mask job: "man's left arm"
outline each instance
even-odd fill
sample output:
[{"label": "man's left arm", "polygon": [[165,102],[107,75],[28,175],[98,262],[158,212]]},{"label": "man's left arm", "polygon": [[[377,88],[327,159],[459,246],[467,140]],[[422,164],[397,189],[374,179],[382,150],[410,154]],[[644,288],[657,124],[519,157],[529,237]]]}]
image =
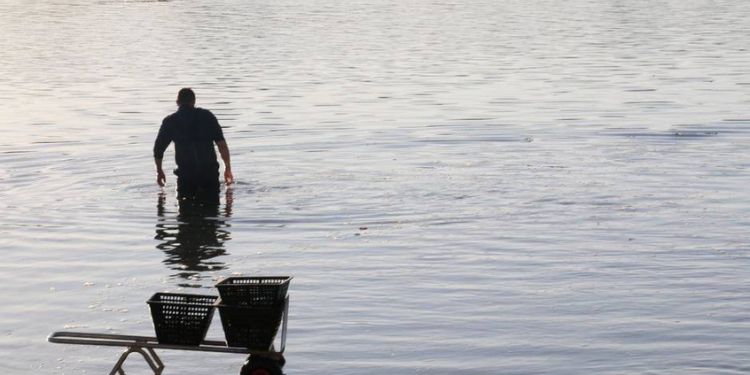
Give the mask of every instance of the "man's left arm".
[{"label": "man's left arm", "polygon": [[225,165],[225,169],[224,173],[225,183],[228,184],[232,184],[234,180],[233,175],[231,169],[230,154],[228,146],[225,140],[219,140],[221,141],[216,141],[221,157]]},{"label": "man's left arm", "polygon": [[213,126],[213,139],[217,145],[219,150],[220,155],[225,165],[224,177],[226,185],[232,184],[234,180],[231,168],[230,154],[228,146],[223,135],[223,132],[215,116],[209,111],[210,119]]}]

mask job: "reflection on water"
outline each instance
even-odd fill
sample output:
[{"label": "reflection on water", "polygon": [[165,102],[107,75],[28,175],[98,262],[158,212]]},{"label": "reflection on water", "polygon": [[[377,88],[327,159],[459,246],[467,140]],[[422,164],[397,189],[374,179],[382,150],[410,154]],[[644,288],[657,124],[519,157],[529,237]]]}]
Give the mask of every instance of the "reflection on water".
[{"label": "reflection on water", "polygon": [[[222,210],[218,194],[214,197],[205,197],[201,199],[180,199],[178,213],[170,212],[166,204],[167,199],[163,191],[159,194],[157,207],[156,240],[161,241],[155,247],[165,252],[166,258],[163,262],[178,273],[171,276],[191,280],[201,279],[201,272],[222,270],[226,268],[225,264],[217,259],[227,254],[223,244],[231,239],[229,218],[231,214],[233,200],[232,195],[232,189],[226,189],[225,204]],[[182,283],[181,286],[196,286]]]}]

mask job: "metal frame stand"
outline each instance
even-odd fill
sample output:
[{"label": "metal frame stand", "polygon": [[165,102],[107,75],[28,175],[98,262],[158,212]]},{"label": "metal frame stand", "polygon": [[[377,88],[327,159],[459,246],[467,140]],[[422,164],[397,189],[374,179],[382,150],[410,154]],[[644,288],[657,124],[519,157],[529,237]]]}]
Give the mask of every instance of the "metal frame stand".
[{"label": "metal frame stand", "polygon": [[153,349],[149,347],[144,350],[143,348],[135,346],[128,348],[119,358],[109,375],[126,375],[122,367],[122,366],[130,354],[136,352],[141,354],[154,373],[154,375],[160,375],[165,367],[162,361]]},{"label": "metal frame stand", "polygon": [[283,359],[286,343],[289,297],[285,301],[281,330],[280,347],[278,352],[273,345],[269,351],[260,351],[237,347],[228,347],[226,342],[207,340],[196,346],[160,344],[155,337],[122,335],[116,334],[91,333],[59,331],[51,334],[47,340],[52,343],[102,346],[125,347],[126,349],[120,356],[109,375],[126,375],[122,367],[131,353],[140,353],[155,375],[161,375],[165,367],[162,361],[154,349],[161,349],[195,351],[241,354],[249,354],[276,360]]}]

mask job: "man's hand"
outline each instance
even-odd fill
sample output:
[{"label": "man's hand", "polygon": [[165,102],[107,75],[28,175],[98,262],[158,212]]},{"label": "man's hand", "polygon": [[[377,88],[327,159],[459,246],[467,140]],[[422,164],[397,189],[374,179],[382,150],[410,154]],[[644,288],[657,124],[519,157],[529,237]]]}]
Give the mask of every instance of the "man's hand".
[{"label": "man's hand", "polygon": [[160,169],[160,170],[157,171],[157,184],[162,187],[165,186],[166,178],[164,171]]},{"label": "man's hand", "polygon": [[226,168],[224,173],[225,183],[228,185],[232,184],[234,181],[233,175],[230,169]]},{"label": "man's hand", "polygon": [[162,187],[165,185],[166,181],[166,177],[162,168],[162,159],[158,158],[155,158],[155,164],[157,172],[157,184]]},{"label": "man's hand", "polygon": [[225,140],[221,140],[216,142],[222,159],[225,165],[225,170],[224,175],[225,183],[228,185],[232,184],[234,181],[233,175],[231,171],[230,155],[228,147]]}]

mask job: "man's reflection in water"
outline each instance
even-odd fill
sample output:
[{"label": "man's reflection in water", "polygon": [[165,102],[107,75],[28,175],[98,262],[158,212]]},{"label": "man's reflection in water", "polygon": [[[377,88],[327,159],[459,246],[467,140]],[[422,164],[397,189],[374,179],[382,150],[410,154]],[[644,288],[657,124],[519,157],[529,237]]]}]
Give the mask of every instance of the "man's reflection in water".
[{"label": "man's reflection in water", "polygon": [[[218,192],[215,196],[186,199],[179,199],[179,213],[175,216],[165,207],[166,199],[165,193],[160,193],[158,198],[156,232],[155,239],[161,241],[156,247],[165,252],[166,256],[164,262],[169,268],[178,271],[177,276],[185,279],[196,280],[203,277],[201,273],[225,269],[225,264],[216,258],[226,254],[223,243],[231,239],[229,219],[231,215],[232,203],[232,189],[227,189],[225,199],[225,205],[222,213]],[[182,284],[179,286],[200,286],[196,285]]]}]

